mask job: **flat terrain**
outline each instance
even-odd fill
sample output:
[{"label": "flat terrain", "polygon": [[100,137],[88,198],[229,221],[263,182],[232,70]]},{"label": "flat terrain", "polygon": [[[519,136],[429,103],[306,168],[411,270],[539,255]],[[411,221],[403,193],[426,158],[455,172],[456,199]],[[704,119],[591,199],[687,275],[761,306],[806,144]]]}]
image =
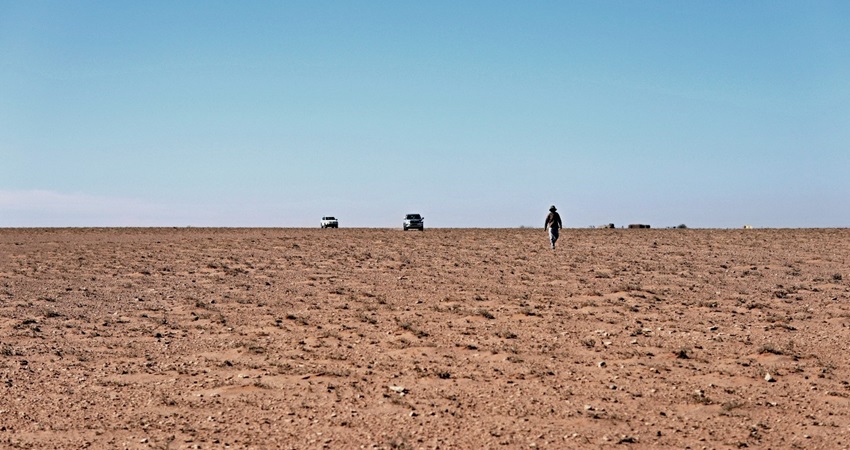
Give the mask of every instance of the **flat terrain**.
[{"label": "flat terrain", "polygon": [[460,448],[850,448],[850,230],[564,230],[557,252],[550,250],[543,229],[431,229],[421,232],[381,229],[0,229],[0,448],[293,448],[455,449]]}]

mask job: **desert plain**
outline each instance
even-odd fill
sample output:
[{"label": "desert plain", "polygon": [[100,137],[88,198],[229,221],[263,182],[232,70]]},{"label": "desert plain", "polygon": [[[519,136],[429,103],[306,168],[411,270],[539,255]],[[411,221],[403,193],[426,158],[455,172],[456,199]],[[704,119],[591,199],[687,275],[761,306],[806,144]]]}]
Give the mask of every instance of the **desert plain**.
[{"label": "desert plain", "polygon": [[385,229],[211,229],[195,228],[57,229],[0,229],[0,448],[254,449],[665,448],[717,449],[758,448],[850,448],[850,264],[850,229],[756,229],[742,230],[644,229],[564,229],[556,251],[550,250],[543,229],[430,229],[420,232]]}]

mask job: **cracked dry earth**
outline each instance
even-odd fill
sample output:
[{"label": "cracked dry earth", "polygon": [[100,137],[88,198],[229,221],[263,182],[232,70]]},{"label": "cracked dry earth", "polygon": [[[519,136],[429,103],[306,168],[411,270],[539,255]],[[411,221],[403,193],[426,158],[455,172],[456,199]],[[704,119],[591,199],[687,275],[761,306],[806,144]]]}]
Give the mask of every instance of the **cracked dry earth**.
[{"label": "cracked dry earth", "polygon": [[557,252],[550,251],[543,229],[430,229],[422,233],[383,229],[0,229],[0,448],[159,448],[295,448],[449,449],[454,448],[850,448],[850,366],[846,352],[850,338],[850,230],[564,230]]}]

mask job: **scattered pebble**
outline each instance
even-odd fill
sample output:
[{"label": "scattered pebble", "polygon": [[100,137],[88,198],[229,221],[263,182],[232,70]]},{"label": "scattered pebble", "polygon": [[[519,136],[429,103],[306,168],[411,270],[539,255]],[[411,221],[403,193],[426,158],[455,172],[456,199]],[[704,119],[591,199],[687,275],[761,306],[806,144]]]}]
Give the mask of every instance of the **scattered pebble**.
[{"label": "scattered pebble", "polygon": [[403,396],[410,392],[405,388],[401,386],[389,386],[389,389],[397,393],[401,396]]},{"label": "scattered pebble", "polygon": [[766,373],[765,378],[764,376],[765,381],[770,382],[775,382],[776,380],[770,373]]}]

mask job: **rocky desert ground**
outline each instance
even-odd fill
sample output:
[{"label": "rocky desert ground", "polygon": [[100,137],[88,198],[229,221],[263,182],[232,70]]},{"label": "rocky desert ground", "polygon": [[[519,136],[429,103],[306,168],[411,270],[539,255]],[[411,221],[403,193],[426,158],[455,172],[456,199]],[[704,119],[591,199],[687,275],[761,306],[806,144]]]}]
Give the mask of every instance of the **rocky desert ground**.
[{"label": "rocky desert ground", "polygon": [[850,364],[846,353],[850,339],[850,229],[783,230],[565,229],[554,253],[542,229],[431,229],[421,232],[386,229],[127,229],[0,229],[0,448],[258,449],[661,448],[722,449],[745,448],[850,448]]}]

